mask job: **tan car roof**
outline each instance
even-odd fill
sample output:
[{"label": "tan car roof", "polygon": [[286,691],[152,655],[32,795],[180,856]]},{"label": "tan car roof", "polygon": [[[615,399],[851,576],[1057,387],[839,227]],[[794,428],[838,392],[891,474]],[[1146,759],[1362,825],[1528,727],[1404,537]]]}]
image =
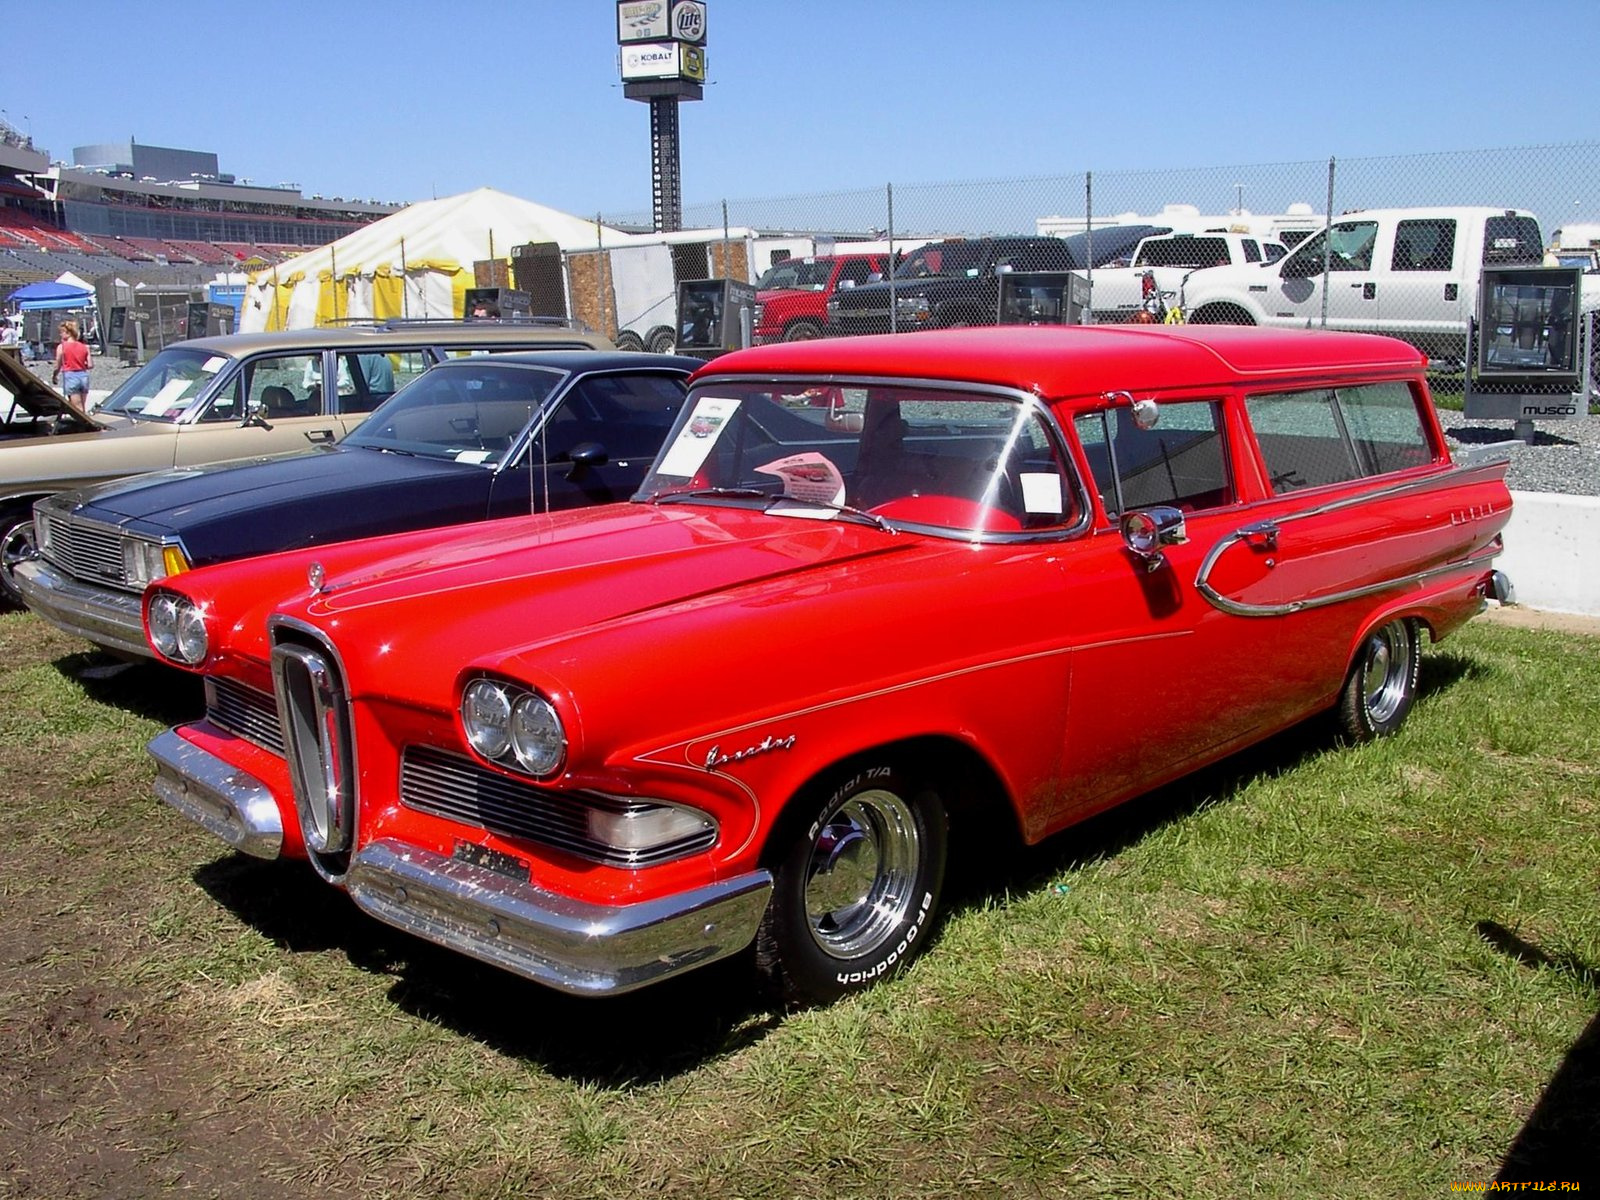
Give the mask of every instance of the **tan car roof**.
[{"label": "tan car roof", "polygon": [[241,333],[189,339],[180,344],[233,357],[274,349],[301,349],[312,350],[355,345],[380,349],[389,345],[416,345],[420,339],[434,345],[494,346],[504,344],[509,348],[530,348],[544,342],[598,349],[614,349],[610,340],[590,330],[537,322],[398,321],[380,324],[358,324],[251,333]]}]

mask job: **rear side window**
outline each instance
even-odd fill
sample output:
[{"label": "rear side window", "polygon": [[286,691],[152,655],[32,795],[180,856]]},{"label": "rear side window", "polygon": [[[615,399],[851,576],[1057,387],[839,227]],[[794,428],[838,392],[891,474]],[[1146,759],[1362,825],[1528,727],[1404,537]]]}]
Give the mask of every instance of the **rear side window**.
[{"label": "rear side window", "polygon": [[1453,265],[1456,231],[1456,222],[1451,219],[1419,219],[1400,221],[1397,227],[1391,268],[1398,272],[1427,271],[1449,271]]},{"label": "rear side window", "polygon": [[1247,408],[1275,495],[1358,479],[1429,464],[1434,458],[1411,386],[1398,381],[1343,388],[1260,394],[1247,397]]},{"label": "rear side window", "polygon": [[1234,499],[1218,404],[1207,401],[1162,403],[1156,425],[1148,430],[1137,427],[1128,408],[1112,409],[1079,417],[1075,425],[1105,510],[1112,516],[1134,509],[1167,504],[1188,511],[1227,505]]},{"label": "rear side window", "polygon": [[1148,241],[1143,244],[1137,256],[1134,266],[1193,268],[1209,267],[1228,264],[1230,260],[1227,242],[1221,237],[1180,236],[1166,239]]}]

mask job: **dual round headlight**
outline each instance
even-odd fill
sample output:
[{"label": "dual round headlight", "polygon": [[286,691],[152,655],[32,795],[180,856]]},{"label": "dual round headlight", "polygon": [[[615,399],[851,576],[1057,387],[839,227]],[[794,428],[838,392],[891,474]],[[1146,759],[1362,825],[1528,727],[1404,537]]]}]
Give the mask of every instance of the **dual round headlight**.
[{"label": "dual round headlight", "polygon": [[147,618],[149,637],[154,649],[165,658],[187,665],[198,665],[206,659],[209,647],[205,618],[200,608],[187,598],[169,593],[163,593],[152,598],[149,604]]},{"label": "dual round headlight", "polygon": [[489,760],[543,778],[554,774],[561,767],[566,751],[565,730],[553,705],[540,694],[508,683],[479,678],[466,686],[460,706],[462,725],[472,749]]}]

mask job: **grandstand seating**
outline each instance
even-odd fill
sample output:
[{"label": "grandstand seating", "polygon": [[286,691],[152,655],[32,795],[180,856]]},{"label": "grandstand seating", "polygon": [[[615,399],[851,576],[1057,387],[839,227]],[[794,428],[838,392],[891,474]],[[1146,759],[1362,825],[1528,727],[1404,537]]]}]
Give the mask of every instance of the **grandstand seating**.
[{"label": "grandstand seating", "polygon": [[226,253],[219,247],[211,243],[173,239],[167,239],[167,244],[203,264],[224,265],[233,261],[232,256]]}]

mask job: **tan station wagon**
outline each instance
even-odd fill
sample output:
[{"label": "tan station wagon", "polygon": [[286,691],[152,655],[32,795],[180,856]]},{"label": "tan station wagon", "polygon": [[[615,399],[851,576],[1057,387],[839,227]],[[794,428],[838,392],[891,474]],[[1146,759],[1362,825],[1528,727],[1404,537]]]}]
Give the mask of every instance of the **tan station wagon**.
[{"label": "tan station wagon", "polygon": [[194,339],[166,347],[118,388],[92,416],[95,429],[0,444],[0,595],[14,605],[21,602],[10,575],[13,563],[32,554],[32,505],[41,497],[123,476],[306,449],[313,444],[337,441],[401,386],[444,358],[490,352],[554,348],[609,349],[612,343],[600,335],[559,324],[419,321],[243,334]]}]

